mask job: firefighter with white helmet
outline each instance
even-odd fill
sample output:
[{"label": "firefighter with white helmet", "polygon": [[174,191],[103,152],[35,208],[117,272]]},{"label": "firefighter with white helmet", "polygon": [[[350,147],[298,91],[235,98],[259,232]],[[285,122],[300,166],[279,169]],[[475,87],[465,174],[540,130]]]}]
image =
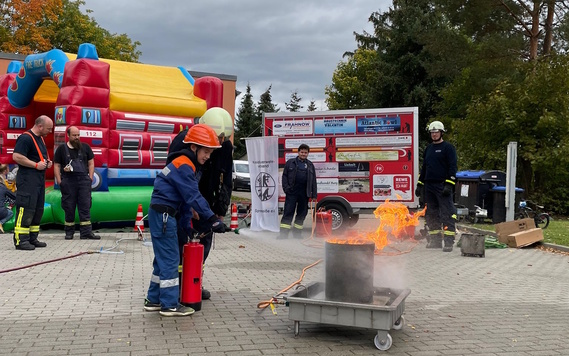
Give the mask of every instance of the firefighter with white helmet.
[{"label": "firefighter with white helmet", "polygon": [[155,180],[148,217],[154,252],[153,271],[144,307],[145,311],[159,311],[162,316],[187,316],[195,311],[191,308],[178,303],[180,293],[178,269],[179,257],[179,251],[177,231],[178,221],[190,235],[192,230],[190,224],[192,211],[196,212],[207,221],[212,231],[219,233],[225,232],[224,224],[211,210],[207,202],[200,193],[198,189],[198,181],[195,175],[196,169],[207,161],[214,150],[220,147],[216,132],[207,125],[198,124],[189,129],[183,141],[186,147],[182,150],[173,154],[171,160],[157,176]]},{"label": "firefighter with white helmet", "polygon": [[423,157],[423,162],[415,194],[418,196],[422,195],[427,208],[425,217],[428,230],[428,241],[427,248],[443,248],[443,252],[452,252],[456,230],[455,226],[456,214],[452,195],[456,181],[457,163],[456,151],[453,145],[443,140],[444,124],[439,121],[433,121],[428,127],[432,141],[425,150]]}]

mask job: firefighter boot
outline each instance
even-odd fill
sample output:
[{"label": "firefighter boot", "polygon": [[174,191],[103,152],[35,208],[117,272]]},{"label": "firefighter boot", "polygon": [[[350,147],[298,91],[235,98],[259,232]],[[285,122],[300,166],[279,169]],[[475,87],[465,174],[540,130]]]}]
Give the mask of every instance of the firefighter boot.
[{"label": "firefighter boot", "polygon": [[21,234],[19,236],[19,241],[15,242],[15,248],[18,250],[35,250],[35,246],[30,243],[29,240],[29,236]]},{"label": "firefighter boot", "polygon": [[75,226],[73,222],[73,226],[69,225],[66,224],[64,229],[65,233],[65,240],[71,240],[74,238],[74,234]]},{"label": "firefighter boot", "polygon": [[290,229],[281,227],[280,229],[279,236],[278,234],[277,239],[287,239],[289,234]]},{"label": "firefighter boot", "polygon": [[92,227],[91,223],[86,223],[82,222],[80,225],[80,239],[87,239],[98,240],[102,238],[98,235],[95,235],[92,231]]},{"label": "firefighter boot", "polygon": [[444,239],[444,243],[443,252],[452,252],[454,243],[454,237],[450,237],[446,236]]},{"label": "firefighter boot", "polygon": [[38,238],[39,232],[30,232],[29,237],[29,243],[34,246],[37,247],[45,247],[48,245],[44,242],[42,242],[38,240]]},{"label": "firefighter boot", "polygon": [[426,246],[426,248],[438,249],[442,248],[442,238],[441,234],[432,234],[427,238],[428,242]]},{"label": "firefighter boot", "polygon": [[292,234],[294,238],[301,239],[302,237],[302,229],[294,228],[292,230]]}]

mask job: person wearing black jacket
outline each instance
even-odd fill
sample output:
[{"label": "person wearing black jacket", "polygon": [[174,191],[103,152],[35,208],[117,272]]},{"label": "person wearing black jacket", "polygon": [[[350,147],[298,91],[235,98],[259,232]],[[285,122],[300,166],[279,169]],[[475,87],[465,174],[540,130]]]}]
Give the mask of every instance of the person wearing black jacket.
[{"label": "person wearing black jacket", "polygon": [[[456,151],[453,145],[443,140],[444,126],[440,121],[434,121],[429,126],[432,143],[428,145],[424,153],[422,166],[415,194],[423,197],[427,208],[425,217],[428,230],[427,248],[443,248],[444,252],[452,252],[456,231],[455,225],[456,217],[456,211],[453,201],[453,192],[456,180],[457,164],[457,158]],[[444,247],[442,246],[444,238]]]},{"label": "person wearing black jacket", "polygon": [[[282,176],[282,186],[286,195],[283,214],[280,225],[280,233],[279,238],[283,239],[288,237],[288,233],[292,229],[293,233],[293,237],[302,238],[302,233],[303,223],[308,212],[308,203],[310,199],[316,199],[317,195],[317,188],[315,168],[312,162],[307,158],[309,153],[309,146],[305,144],[301,144],[298,149],[298,156],[287,161],[284,168]],[[294,229],[292,223],[296,210],[296,215],[294,219]]]},{"label": "person wearing black jacket", "polygon": [[58,146],[54,154],[54,177],[57,184],[59,185],[61,194],[61,206],[65,214],[65,239],[69,240],[73,239],[75,230],[75,212],[78,211],[80,223],[80,239],[92,239],[97,240],[101,237],[93,233],[90,212],[92,204],[91,187],[95,169],[94,164],[94,155],[91,148],[88,144],[80,142],[80,130],[74,126],[69,126],[66,131],[68,137],[68,141]]}]

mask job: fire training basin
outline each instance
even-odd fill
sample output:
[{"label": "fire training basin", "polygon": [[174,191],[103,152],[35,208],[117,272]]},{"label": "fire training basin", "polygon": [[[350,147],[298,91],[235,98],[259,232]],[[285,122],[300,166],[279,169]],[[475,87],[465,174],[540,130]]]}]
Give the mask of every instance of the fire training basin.
[{"label": "fire training basin", "polygon": [[321,282],[314,282],[304,286],[298,286],[295,291],[289,292],[285,297],[289,310],[289,319],[294,320],[294,334],[298,337],[300,326],[300,321],[373,329],[378,330],[373,342],[378,350],[387,351],[392,345],[392,338],[389,333],[390,329],[398,330],[402,329],[404,322],[405,299],[410,293],[409,289],[374,288],[373,300],[369,303],[352,303],[327,300],[325,294],[325,284]]},{"label": "fire training basin", "polygon": [[371,303],[374,293],[373,283],[374,273],[374,255],[375,245],[372,241],[368,241],[357,243],[340,243],[325,241],[325,296],[327,300],[355,303]]}]

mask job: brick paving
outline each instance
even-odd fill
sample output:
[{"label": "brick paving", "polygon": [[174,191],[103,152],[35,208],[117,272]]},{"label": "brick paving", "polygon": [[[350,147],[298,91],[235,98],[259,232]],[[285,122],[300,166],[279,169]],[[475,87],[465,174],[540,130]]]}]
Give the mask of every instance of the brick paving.
[{"label": "brick paving", "polygon": [[[120,238],[118,246],[107,253],[93,253],[0,274],[0,354],[19,355],[229,355],[362,355],[381,354],[414,356],[441,355],[568,355],[566,341],[569,328],[569,257],[536,249],[488,249],[485,258],[462,257],[457,247],[451,254],[426,249],[424,240],[407,253],[392,256],[380,255],[375,257],[376,286],[411,289],[411,293],[406,300],[404,329],[390,331],[394,343],[387,352],[376,350],[373,341],[375,330],[300,322],[300,335],[295,338],[293,321],[289,320],[287,306],[278,304],[276,316],[268,309],[257,309],[258,303],[266,300],[298,279],[303,268],[324,256],[319,240],[277,240],[275,233],[255,233],[243,228],[239,234],[229,233],[217,237],[205,271],[204,286],[212,292],[211,300],[203,302],[202,310],[189,317],[175,318],[161,317],[157,312],[143,312],[142,304],[151,274],[152,248],[137,240],[134,233],[102,233],[102,241],[79,240],[65,241],[62,233],[50,230],[40,235],[49,247],[32,251],[14,251],[10,234],[0,235],[0,271],[91,251],[103,252],[113,247]],[[307,270],[303,282],[323,281],[324,267],[322,263]],[[412,244],[401,243],[388,250],[394,252],[407,250]],[[362,218],[356,227],[363,229],[374,223]]]}]

